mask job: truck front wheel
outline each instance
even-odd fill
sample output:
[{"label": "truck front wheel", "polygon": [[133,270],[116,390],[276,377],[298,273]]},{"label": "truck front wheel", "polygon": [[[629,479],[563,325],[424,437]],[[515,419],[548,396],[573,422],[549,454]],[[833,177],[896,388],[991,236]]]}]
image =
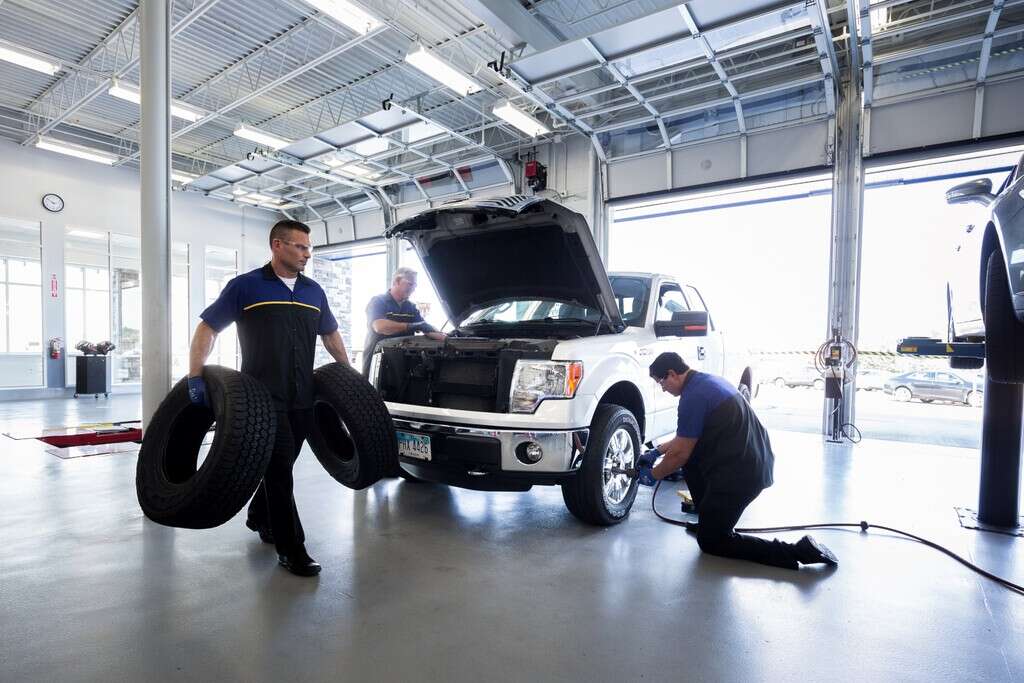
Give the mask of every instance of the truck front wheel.
[{"label": "truck front wheel", "polygon": [[563,498],[569,511],[583,522],[600,526],[611,526],[627,518],[637,492],[637,481],[619,472],[633,467],[640,451],[639,427],[631,412],[619,405],[607,404],[599,406],[592,421],[589,440],[580,469],[574,477],[562,485]]}]

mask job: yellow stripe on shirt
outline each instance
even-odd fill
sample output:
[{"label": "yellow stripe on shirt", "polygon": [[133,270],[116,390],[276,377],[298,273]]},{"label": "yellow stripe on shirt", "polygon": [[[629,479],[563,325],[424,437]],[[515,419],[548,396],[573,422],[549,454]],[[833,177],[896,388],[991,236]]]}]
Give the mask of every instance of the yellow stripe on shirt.
[{"label": "yellow stripe on shirt", "polygon": [[243,312],[260,306],[271,305],[292,305],[305,307],[316,311],[321,312],[319,308],[311,305],[298,302],[288,301],[268,301],[264,302],[261,302],[244,307]]}]

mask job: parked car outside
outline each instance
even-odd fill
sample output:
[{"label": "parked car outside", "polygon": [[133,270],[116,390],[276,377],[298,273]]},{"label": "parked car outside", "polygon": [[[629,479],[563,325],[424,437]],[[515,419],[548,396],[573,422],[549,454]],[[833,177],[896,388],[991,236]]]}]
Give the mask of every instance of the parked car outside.
[{"label": "parked car outside", "polygon": [[983,382],[967,379],[951,372],[941,371],[926,371],[920,370],[905,373],[891,377],[885,382],[884,391],[896,401],[905,402],[917,399],[923,402],[944,401],[964,404],[979,408],[983,402]]},{"label": "parked car outside", "polygon": [[[985,212],[966,228],[955,245],[954,260],[947,288],[949,339],[955,341],[985,342],[985,352],[988,371],[994,381],[1008,383],[1024,383],[1024,155],[994,195],[991,181],[986,178],[960,184],[947,191],[946,200],[948,204],[978,203],[985,207]],[[952,358],[950,367],[979,369],[983,359]]]}]

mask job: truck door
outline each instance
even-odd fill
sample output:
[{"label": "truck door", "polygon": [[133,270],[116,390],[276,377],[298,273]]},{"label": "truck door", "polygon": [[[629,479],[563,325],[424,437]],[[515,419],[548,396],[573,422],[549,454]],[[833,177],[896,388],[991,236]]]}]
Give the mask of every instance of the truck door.
[{"label": "truck door", "polygon": [[[652,353],[649,357],[651,361],[663,352],[677,352],[689,366],[698,370],[703,370],[705,366],[706,349],[701,349],[704,345],[706,337],[658,337],[653,343]],[[670,321],[674,312],[690,310],[689,305],[679,285],[672,282],[663,282],[659,287],[656,303],[654,321]],[[659,435],[674,433],[676,428],[678,399],[655,385],[656,406],[657,412],[654,434]]]},{"label": "truck door", "polygon": [[[725,350],[721,332],[715,328],[714,322],[709,311],[708,322],[708,337],[697,338],[697,353],[701,354],[703,348],[703,364],[704,371],[720,375],[724,375]],[[698,290],[692,286],[686,284],[684,291],[691,310],[708,312],[708,308]],[[729,380],[736,381],[740,378],[736,377]]]}]

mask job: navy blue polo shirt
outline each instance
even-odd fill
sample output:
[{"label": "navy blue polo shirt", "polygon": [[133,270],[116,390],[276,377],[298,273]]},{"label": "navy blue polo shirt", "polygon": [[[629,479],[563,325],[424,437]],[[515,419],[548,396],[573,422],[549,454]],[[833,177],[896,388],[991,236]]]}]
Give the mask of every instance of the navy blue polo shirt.
[{"label": "navy blue polo shirt", "polygon": [[299,273],[293,291],[278,277],[269,264],[234,278],[225,287],[216,301],[204,310],[200,317],[218,333],[233,323],[237,324],[242,356],[241,371],[261,381],[270,391],[278,410],[304,409],[313,407],[313,368],[317,336],[331,334],[339,327],[330,309],[325,293],[315,281]]},{"label": "navy blue polo shirt", "polygon": [[[418,308],[408,299],[402,302],[397,302],[389,292],[371,298],[366,308],[367,320],[367,335],[364,348],[363,363],[364,375],[368,373],[369,364],[377,344],[382,339],[409,336],[411,333],[404,332],[388,335],[378,333],[373,330],[373,322],[382,319],[404,323],[420,323],[424,321]],[[423,331],[428,332],[435,331],[429,324]]]},{"label": "navy blue polo shirt", "polygon": [[767,432],[748,403],[731,384],[720,376],[692,371],[684,384],[678,407],[677,436],[698,439],[686,468],[696,468],[711,489],[718,491],[756,492],[773,484],[774,457]]}]

